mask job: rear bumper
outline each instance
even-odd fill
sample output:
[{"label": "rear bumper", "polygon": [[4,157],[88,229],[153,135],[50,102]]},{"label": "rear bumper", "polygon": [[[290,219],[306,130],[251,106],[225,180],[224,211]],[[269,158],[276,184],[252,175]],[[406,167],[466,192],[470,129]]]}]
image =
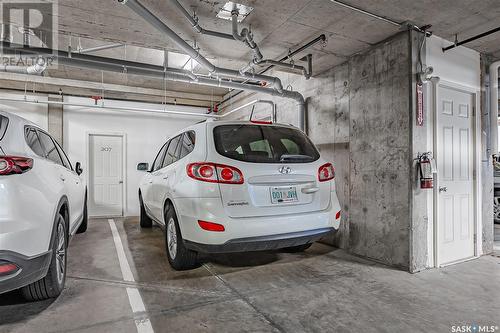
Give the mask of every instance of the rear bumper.
[{"label": "rear bumper", "polygon": [[11,275],[4,276],[0,276],[0,294],[17,289],[21,288],[46,276],[48,271],[51,259],[51,251],[42,254],[34,257],[27,257],[18,253],[7,251],[0,251],[0,260],[7,261],[16,264],[20,269]]},{"label": "rear bumper", "polygon": [[189,249],[200,252],[207,253],[227,253],[236,252],[259,251],[272,250],[307,244],[318,240],[336,230],[333,228],[323,228],[312,230],[266,236],[252,237],[236,239],[231,240],[223,244],[219,245],[201,244],[185,240],[185,246]]},{"label": "rear bumper", "polygon": [[[177,215],[182,236],[187,246],[193,248],[197,247],[200,252],[235,252],[283,248],[313,242],[328,232],[339,228],[340,220],[336,215],[341,209],[336,195],[332,193],[331,201],[327,210],[294,214],[241,218],[232,218],[227,216],[220,198],[189,198],[175,199],[174,204]],[[204,231],[198,224],[198,220],[211,222],[223,225],[225,230],[221,232]]]}]

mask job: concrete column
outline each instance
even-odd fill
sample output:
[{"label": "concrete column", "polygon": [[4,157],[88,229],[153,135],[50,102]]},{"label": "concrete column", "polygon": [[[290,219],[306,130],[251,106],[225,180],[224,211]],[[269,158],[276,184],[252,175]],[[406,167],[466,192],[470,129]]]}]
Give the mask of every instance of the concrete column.
[{"label": "concrete column", "polygon": [[[48,107],[48,131],[59,144],[63,147],[63,106],[59,105],[49,104]],[[57,95],[49,95],[48,100],[51,101],[55,101],[62,102],[63,98]]]}]

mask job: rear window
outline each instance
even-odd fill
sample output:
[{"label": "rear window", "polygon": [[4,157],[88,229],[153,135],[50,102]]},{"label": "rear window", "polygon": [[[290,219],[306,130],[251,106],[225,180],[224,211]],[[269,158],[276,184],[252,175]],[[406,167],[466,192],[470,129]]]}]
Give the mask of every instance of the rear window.
[{"label": "rear window", "polygon": [[306,163],[316,161],[320,157],[319,153],[308,137],[300,131],[295,129],[277,126],[239,125],[222,125],[214,128],[214,134],[215,146],[218,153],[226,157],[240,161],[258,163]]},{"label": "rear window", "polygon": [[0,115],[0,140],[2,140],[6,132],[9,120],[7,119],[9,118]]}]

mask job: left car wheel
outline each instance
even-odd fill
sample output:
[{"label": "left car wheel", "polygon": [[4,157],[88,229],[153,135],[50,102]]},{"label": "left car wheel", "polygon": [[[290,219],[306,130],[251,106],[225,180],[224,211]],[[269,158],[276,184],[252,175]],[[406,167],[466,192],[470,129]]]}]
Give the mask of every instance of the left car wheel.
[{"label": "left car wheel", "polygon": [[66,224],[64,218],[61,214],[58,214],[57,221],[54,232],[56,232],[54,244],[52,251],[52,256],[51,261],[47,275],[43,278],[28,285],[22,288],[21,291],[25,298],[30,301],[37,301],[52,298],[59,296],[64,288],[66,276],[67,258],[67,244],[68,236],[66,228]]},{"label": "left car wheel", "polygon": [[166,241],[166,251],[170,265],[176,270],[186,270],[198,267],[197,252],[188,249],[184,246],[184,242],[181,235],[177,217],[172,207],[165,213],[166,229],[165,233]]}]

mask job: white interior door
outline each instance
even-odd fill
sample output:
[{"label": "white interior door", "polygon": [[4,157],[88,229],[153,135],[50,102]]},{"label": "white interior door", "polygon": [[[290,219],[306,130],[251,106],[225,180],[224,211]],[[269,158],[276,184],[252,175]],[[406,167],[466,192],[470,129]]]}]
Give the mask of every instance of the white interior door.
[{"label": "white interior door", "polygon": [[437,155],[438,177],[437,201],[438,207],[437,221],[438,227],[438,264],[442,265],[469,258],[474,256],[474,209],[475,205],[474,194],[474,132],[473,128],[474,120],[474,95],[466,92],[445,87],[439,87],[437,127]]},{"label": "white interior door", "polygon": [[92,216],[123,216],[123,137],[110,135],[90,135],[89,146],[90,157],[89,202],[89,214]]}]

